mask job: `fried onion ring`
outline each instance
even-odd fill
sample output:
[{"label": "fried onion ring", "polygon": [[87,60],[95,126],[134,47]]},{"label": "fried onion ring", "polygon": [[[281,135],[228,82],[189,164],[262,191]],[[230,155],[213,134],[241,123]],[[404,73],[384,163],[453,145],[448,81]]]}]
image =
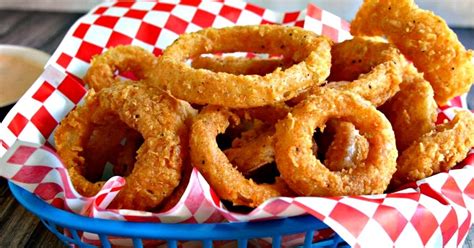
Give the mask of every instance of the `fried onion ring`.
[{"label": "fried onion ring", "polygon": [[128,208],[140,210],[144,210],[156,207],[176,188],[181,177],[181,170],[183,161],[187,155],[188,133],[186,122],[195,112],[188,103],[176,99],[155,89],[139,84],[117,84],[95,94],[91,93],[84,105],[71,112],[60,124],[55,134],[57,152],[67,168],[74,186],[80,194],[88,196],[96,194],[100,189],[103,182],[92,183],[83,176],[83,169],[89,165],[84,163],[82,152],[96,123],[100,123],[108,116],[118,118],[128,126],[140,132],[144,138],[144,142],[137,153],[137,159],[131,174],[125,177],[127,183],[111,204],[111,208]]},{"label": "fried onion ring", "polygon": [[278,68],[284,70],[293,64],[285,61],[285,60],[278,58],[271,58],[267,59],[259,58],[231,57],[206,57],[200,56],[192,60],[192,67],[198,69],[205,69],[210,70],[216,72],[223,72],[238,75],[258,75],[263,76],[274,71]]},{"label": "fried onion ring", "polygon": [[185,191],[188,186],[193,168],[190,161],[186,161],[190,159],[188,159],[183,163],[182,176],[179,185],[177,186],[171,195],[163,201],[163,205],[159,206],[158,210],[161,212],[164,212],[169,210],[173,208],[179,201],[182,197]]},{"label": "fried onion ring", "polygon": [[155,70],[157,59],[153,54],[142,48],[137,46],[124,45],[120,45],[110,49],[104,53],[93,57],[91,64],[84,78],[84,81],[88,86],[96,91],[109,87],[121,80],[115,76],[117,70],[120,72],[132,72],[138,79],[143,80],[152,79],[150,73]]},{"label": "fried onion ring", "polygon": [[291,191],[288,188],[285,182],[278,178],[274,184],[256,184],[251,180],[244,177],[229,161],[226,156],[219,148],[216,141],[216,136],[220,133],[224,133],[229,125],[229,119],[233,119],[236,123],[240,118],[225,108],[212,106],[208,106],[203,109],[194,120],[191,130],[190,146],[191,150],[191,159],[192,163],[202,174],[219,196],[223,199],[231,201],[235,205],[242,205],[252,207],[256,207],[270,198],[274,197],[291,195]]},{"label": "fried onion ring", "polygon": [[432,131],[424,135],[417,141],[403,151],[398,159],[397,171],[394,175],[390,186],[395,188],[403,184],[416,181],[430,176],[437,173],[447,171],[464,159],[469,151],[474,145],[474,117],[472,113],[465,110],[458,112],[452,121],[438,126]]},{"label": "fried onion ring", "polygon": [[[351,40],[348,40],[334,45],[331,52],[332,56],[332,62],[331,73],[328,80],[330,81],[325,87],[349,91],[358,94],[376,106],[380,106],[382,104],[398,92],[406,62],[398,50],[393,45],[374,39],[359,37],[355,37]],[[340,81],[338,82],[331,82],[332,81]]]},{"label": "fried onion ring", "polygon": [[405,72],[403,82],[400,86],[401,90],[390,100],[379,108],[384,113],[391,123],[396,137],[397,149],[402,152],[415,141],[419,139],[423,135],[434,129],[437,116],[437,105],[434,99],[434,93],[430,84],[424,79],[422,74],[417,72],[413,66],[409,66]]},{"label": "fried onion ring", "polygon": [[[375,38],[359,37],[355,37],[351,40],[348,40],[334,45],[331,51],[332,61],[331,72],[328,79],[329,83],[323,86],[329,88],[352,92],[358,94],[376,106],[380,106],[398,92],[404,70],[407,63],[396,47],[392,45]],[[289,105],[294,106],[320,89],[317,85],[310,88],[287,102]]]},{"label": "fried onion ring", "polygon": [[474,80],[474,66],[472,62],[473,51],[466,50],[457,37],[442,18],[429,11],[421,9],[411,0],[365,0],[351,25],[351,31],[353,35],[385,36],[423,73],[425,78],[431,83],[435,93],[435,98],[438,104],[444,104],[450,99],[463,93],[468,92]]},{"label": "fried onion ring", "polygon": [[[294,108],[288,116],[276,125],[276,141],[275,145],[277,166],[283,178],[291,189],[298,194],[305,196],[332,196],[370,194],[382,193],[387,187],[396,168],[397,153],[394,134],[389,121],[369,103],[356,94],[329,89],[321,89],[318,93],[309,97]],[[354,168],[334,172],[325,167],[313,154],[312,148],[313,144],[312,140],[314,129],[322,128],[328,119],[337,119],[353,123],[360,132],[367,140],[369,144],[369,150],[366,159]]]},{"label": "fried onion ring", "polygon": [[[276,25],[260,25],[258,26],[236,26],[219,29],[209,28],[193,33],[183,34],[171,45],[165,49],[162,56],[158,60],[159,70],[155,70],[157,81],[149,82],[171,92],[175,96],[195,104],[212,104],[229,107],[237,108],[262,106],[290,99],[305,89],[315,84],[322,84],[329,74],[331,41],[324,37],[298,27],[287,27]],[[194,58],[202,54],[218,52],[238,52],[241,51],[260,53],[280,54],[296,63],[286,70],[276,70],[264,76],[252,75],[237,75],[226,73],[218,73],[203,69],[195,69],[185,63],[188,58]]]}]

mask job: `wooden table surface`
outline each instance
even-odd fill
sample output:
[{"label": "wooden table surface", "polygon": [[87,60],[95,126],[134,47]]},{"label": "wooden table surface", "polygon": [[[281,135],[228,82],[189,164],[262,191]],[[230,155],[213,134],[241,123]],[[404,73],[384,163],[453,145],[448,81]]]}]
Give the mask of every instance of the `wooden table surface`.
[{"label": "wooden table surface", "polygon": [[[36,48],[52,54],[57,47],[67,31],[71,26],[82,14],[70,13],[34,12],[5,10],[0,10],[0,44],[11,44],[22,45]],[[42,225],[38,218],[26,211],[12,196],[7,186],[5,179],[0,179],[0,247],[65,247],[60,241]],[[474,49],[474,29],[455,29],[455,31],[464,45],[470,49]],[[468,238],[464,247],[474,247],[474,242],[469,238],[474,236],[472,228]],[[474,94],[471,93],[468,101],[471,109],[474,108]],[[4,116],[0,116],[1,121]]]}]

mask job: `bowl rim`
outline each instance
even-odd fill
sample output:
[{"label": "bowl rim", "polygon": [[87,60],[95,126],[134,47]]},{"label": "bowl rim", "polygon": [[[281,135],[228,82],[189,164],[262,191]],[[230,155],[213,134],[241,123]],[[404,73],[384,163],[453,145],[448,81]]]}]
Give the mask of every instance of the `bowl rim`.
[{"label": "bowl rim", "polygon": [[132,238],[159,239],[172,240],[232,240],[268,237],[315,231],[330,228],[318,219],[310,215],[304,215],[271,220],[243,222],[203,223],[199,224],[195,223],[171,223],[139,222],[101,219],[83,216],[60,209],[50,205],[36,196],[10,181],[7,182],[13,195],[19,202],[23,206],[28,210],[44,221],[51,222],[59,226],[79,231],[84,231],[93,233]]}]

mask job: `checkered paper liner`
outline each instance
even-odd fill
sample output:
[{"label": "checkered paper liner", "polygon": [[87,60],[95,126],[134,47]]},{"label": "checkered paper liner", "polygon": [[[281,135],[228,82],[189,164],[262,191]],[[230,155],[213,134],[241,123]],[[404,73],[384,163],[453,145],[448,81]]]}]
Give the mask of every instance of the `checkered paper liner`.
[{"label": "checkered paper liner", "polygon": [[[131,44],[141,46],[158,56],[180,33],[195,31],[209,26],[220,27],[237,25],[273,23],[300,26],[320,34],[326,35],[339,42],[350,37],[348,23],[336,16],[313,5],[309,5],[305,10],[287,13],[279,13],[246,3],[235,1],[211,2],[186,1],[180,3],[166,2],[110,2],[99,5],[75,23],[49,62],[44,72],[5,118],[0,128],[0,175],[42,198],[54,206],[92,217],[119,220],[182,223],[197,223],[227,221],[254,221],[293,216],[309,213],[323,221],[352,246],[449,246],[461,246],[472,223],[471,212],[474,208],[474,152],[470,153],[464,162],[449,172],[439,174],[412,184],[407,189],[394,193],[370,196],[336,197],[304,197],[271,199],[246,215],[227,210],[202,176],[195,169],[181,201],[172,209],[163,213],[153,213],[137,211],[105,209],[126,181],[120,177],[111,177],[96,196],[87,198],[79,195],[74,189],[60,160],[54,152],[54,141],[52,133],[58,124],[82,99],[87,91],[81,80],[88,68],[91,57],[119,44]],[[438,122],[453,118],[456,108],[468,108],[464,97],[455,97],[448,106],[440,108]],[[294,236],[283,241],[283,245],[295,245],[302,237]],[[82,239],[92,242],[99,240],[95,235],[85,233]],[[117,240],[118,245],[126,241]]]}]

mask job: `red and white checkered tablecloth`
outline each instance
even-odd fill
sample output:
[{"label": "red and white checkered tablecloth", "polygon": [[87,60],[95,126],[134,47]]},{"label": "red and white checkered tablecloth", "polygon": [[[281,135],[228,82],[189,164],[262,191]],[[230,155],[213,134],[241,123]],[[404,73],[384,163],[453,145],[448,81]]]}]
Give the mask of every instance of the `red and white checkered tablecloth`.
[{"label": "red and white checkered tablecloth", "polygon": [[[54,150],[53,133],[58,124],[83,98],[87,91],[81,79],[87,70],[91,57],[119,44],[131,44],[141,46],[157,55],[182,33],[195,31],[207,27],[221,27],[237,25],[271,23],[302,27],[327,36],[338,42],[350,38],[348,22],[312,4],[300,12],[279,13],[240,1],[224,1],[138,2],[107,2],[96,7],[74,24],[48,63],[44,72],[7,115],[0,127],[0,175],[31,192],[57,207],[93,217],[119,220],[188,223],[218,222],[223,220],[234,221],[254,221],[308,214],[315,216],[334,230],[351,246],[378,247],[394,246],[407,247],[440,246],[461,247],[472,222],[471,214],[474,207],[474,152],[470,153],[465,161],[449,172],[436,175],[409,185],[402,191],[382,195],[341,197],[283,197],[269,200],[248,214],[235,213],[227,210],[199,172],[193,171],[188,187],[181,200],[173,209],[163,213],[105,209],[126,181],[120,177],[114,177],[108,180],[101,191],[95,197],[83,197],[75,191],[60,160]],[[455,97],[448,106],[440,108],[438,122],[452,118],[456,108],[468,108],[464,97]],[[284,241],[283,245],[293,245],[302,238],[297,236]],[[97,241],[97,236],[85,233],[83,239],[92,242]]]}]

